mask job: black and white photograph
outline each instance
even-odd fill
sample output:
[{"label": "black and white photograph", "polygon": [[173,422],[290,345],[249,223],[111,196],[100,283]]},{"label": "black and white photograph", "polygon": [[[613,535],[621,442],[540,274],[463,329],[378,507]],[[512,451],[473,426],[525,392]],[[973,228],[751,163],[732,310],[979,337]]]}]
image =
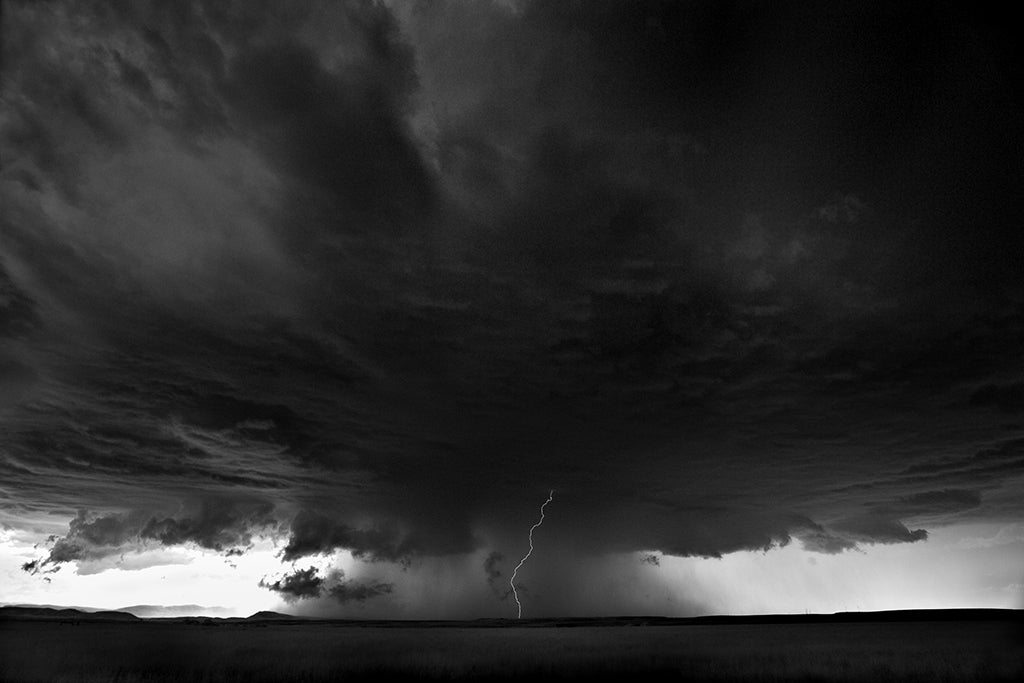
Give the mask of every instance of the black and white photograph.
[{"label": "black and white photograph", "polygon": [[0,680],[4,683],[243,683],[357,681],[1024,681],[1024,40],[1013,4],[932,0],[0,0]]}]

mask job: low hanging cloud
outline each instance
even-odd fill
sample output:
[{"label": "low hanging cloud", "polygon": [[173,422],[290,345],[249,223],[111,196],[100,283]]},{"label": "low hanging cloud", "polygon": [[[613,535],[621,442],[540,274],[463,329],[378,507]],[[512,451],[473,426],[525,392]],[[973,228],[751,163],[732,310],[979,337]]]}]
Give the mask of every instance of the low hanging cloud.
[{"label": "low hanging cloud", "polygon": [[961,489],[944,489],[918,492],[889,501],[867,505],[868,512],[842,519],[834,520],[826,528],[807,519],[793,531],[805,549],[828,554],[834,554],[872,544],[914,543],[927,540],[928,532],[924,529],[909,529],[900,519],[917,517],[944,518],[978,508],[982,501],[980,492]]},{"label": "low hanging cloud", "polygon": [[394,584],[380,581],[365,582],[351,581],[344,581],[327,588],[327,595],[335,601],[341,604],[352,602],[362,602],[376,597],[391,594],[394,590]]},{"label": "low hanging cloud", "polygon": [[642,556],[641,563],[657,567],[661,564],[659,555],[651,553]]},{"label": "low hanging cloud", "polygon": [[838,554],[858,547],[856,542],[838,534],[826,530],[819,526],[801,530],[797,536],[803,548],[809,551],[825,554]]},{"label": "low hanging cloud", "polygon": [[326,577],[320,576],[317,567],[310,567],[306,569],[298,569],[271,582],[265,578],[258,583],[262,587],[280,594],[286,602],[293,603],[301,600],[318,598],[325,596],[338,603],[363,602],[372,598],[392,593],[395,586],[391,583],[375,580],[366,582],[345,579],[342,571],[337,569],[330,571]]},{"label": "low hanging cloud", "polygon": [[339,549],[349,550],[355,557],[373,560],[401,561],[417,551],[415,542],[394,525],[386,525],[367,528],[356,528],[317,513],[302,511],[291,522],[289,539],[282,552],[282,560],[293,561],[307,556],[329,554]]},{"label": "low hanging cloud", "polygon": [[911,530],[897,520],[877,515],[863,515],[857,517],[839,520],[831,523],[827,527],[808,521],[800,526],[793,535],[800,540],[804,549],[825,554],[836,554],[850,550],[854,550],[864,545],[924,542],[928,537],[928,532],[924,529]]},{"label": "low hanging cloud", "polygon": [[272,532],[279,524],[273,516],[274,505],[265,501],[252,502],[229,499],[204,498],[195,507],[194,514],[177,517],[148,517],[140,511],[95,516],[81,509],[71,521],[66,535],[51,537],[52,545],[47,556],[22,566],[23,570],[32,574],[39,572],[45,566],[57,566],[70,562],[94,562],[126,553],[145,551],[154,540],[161,546],[178,546],[193,544],[204,549],[222,552],[229,556],[241,555],[251,544],[255,534]]},{"label": "low hanging cloud", "polygon": [[896,520],[878,516],[862,516],[855,518],[845,519],[832,523],[831,528],[856,542],[876,544],[909,543],[923,541],[928,538],[928,532],[924,529],[909,530],[903,523]]},{"label": "low hanging cloud", "polygon": [[235,501],[216,499],[207,499],[202,502],[195,516],[181,517],[151,518],[139,532],[140,538],[157,540],[164,545],[179,545],[191,542],[203,548],[237,554],[245,547],[251,545],[253,533],[258,530],[264,530],[277,524],[273,516],[274,506],[270,501],[246,504]]},{"label": "low hanging cloud", "polygon": [[320,597],[323,589],[324,579],[318,575],[318,571],[314,566],[303,570],[298,570],[272,582],[268,582],[264,579],[260,581],[259,585],[264,588],[279,593],[286,602],[294,602],[301,599]]},{"label": "low hanging cloud", "polygon": [[56,539],[44,564],[59,564],[81,560],[99,559],[111,555],[120,553],[137,541],[139,530],[143,520],[138,513],[126,513],[95,517],[80,509],[75,518],[70,521],[68,534]]},{"label": "low hanging cloud", "polygon": [[21,565],[21,570],[33,575],[40,574],[50,574],[58,572],[61,569],[60,565],[44,568],[47,563],[45,558],[37,558],[37,559],[26,562]]}]

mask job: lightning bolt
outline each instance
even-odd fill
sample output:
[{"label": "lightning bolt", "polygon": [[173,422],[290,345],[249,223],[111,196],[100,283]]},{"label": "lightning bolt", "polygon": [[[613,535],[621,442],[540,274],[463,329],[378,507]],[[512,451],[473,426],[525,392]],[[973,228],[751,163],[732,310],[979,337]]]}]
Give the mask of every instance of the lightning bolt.
[{"label": "lightning bolt", "polygon": [[533,546],[532,535],[535,529],[541,526],[544,520],[544,510],[547,504],[553,500],[553,489],[549,491],[549,495],[546,501],[540,507],[540,520],[530,528],[529,535],[529,550],[520,561],[513,571],[510,581],[510,585],[517,604],[518,610],[517,619],[521,619],[522,613],[522,608],[515,585],[515,579],[518,571],[533,552]]}]

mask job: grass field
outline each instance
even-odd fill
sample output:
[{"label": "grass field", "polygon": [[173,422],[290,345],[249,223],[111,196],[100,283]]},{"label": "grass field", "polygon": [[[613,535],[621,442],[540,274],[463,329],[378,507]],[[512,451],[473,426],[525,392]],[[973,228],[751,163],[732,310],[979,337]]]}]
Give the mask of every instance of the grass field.
[{"label": "grass field", "polygon": [[769,624],[544,628],[481,628],[375,627],[328,624],[226,624],[208,625],[154,622],[61,624],[55,621],[0,621],[0,681],[67,683],[196,682],[343,681],[397,677],[416,680],[605,679],[641,676],[646,680],[769,681],[873,680],[950,681],[1024,680],[1024,648],[1019,625],[992,622],[809,624]]}]

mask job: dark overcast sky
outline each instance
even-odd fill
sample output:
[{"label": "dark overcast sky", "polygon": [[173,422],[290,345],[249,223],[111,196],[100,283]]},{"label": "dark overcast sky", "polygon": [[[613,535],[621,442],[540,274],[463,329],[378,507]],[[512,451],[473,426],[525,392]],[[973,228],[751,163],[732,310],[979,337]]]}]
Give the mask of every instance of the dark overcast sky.
[{"label": "dark overcast sky", "polygon": [[[975,3],[395,2],[4,2],[3,8],[0,284],[0,521],[9,529],[56,531],[31,573],[168,545],[242,554],[261,535],[277,539],[283,575],[263,582],[299,606],[399,599],[402,581],[350,580],[307,563],[346,549],[372,567],[409,567],[438,558],[488,554],[479,577],[509,576],[548,489],[556,490],[544,531],[565,558],[635,552],[706,557],[789,544],[826,556],[889,544],[927,544],[929,533],[955,524],[1024,522],[1024,232],[1024,135],[1019,31],[1009,13]],[[538,550],[532,583],[539,588],[545,565]]]}]

